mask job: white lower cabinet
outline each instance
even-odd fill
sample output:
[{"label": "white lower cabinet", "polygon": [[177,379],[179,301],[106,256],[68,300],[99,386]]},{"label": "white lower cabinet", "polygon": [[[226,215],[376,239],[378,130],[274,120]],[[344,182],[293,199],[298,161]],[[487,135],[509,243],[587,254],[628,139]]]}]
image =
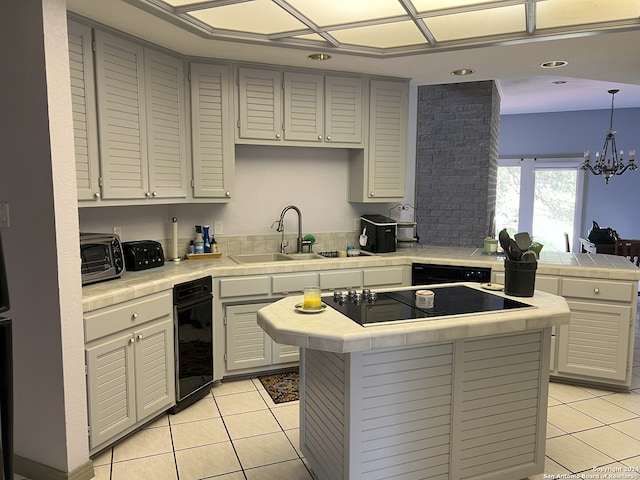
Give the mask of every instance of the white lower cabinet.
[{"label": "white lower cabinet", "polygon": [[171,291],[163,292],[85,314],[85,354],[87,381],[90,451],[95,452],[128,433],[157,414],[165,411],[175,403],[175,378],[172,303]]},{"label": "white lower cabinet", "polygon": [[257,324],[257,311],[272,302],[289,295],[301,295],[305,286],[321,286],[324,295],[336,290],[368,288],[385,288],[409,286],[411,275],[409,266],[387,266],[389,267],[355,268],[336,270],[304,271],[289,273],[241,276],[216,279],[214,285],[214,308],[216,318],[225,318],[215,336],[217,360],[213,364],[225,366],[213,373],[216,379],[231,376],[245,375],[297,365],[299,360],[299,347],[275,343]]},{"label": "white lower cabinet", "polygon": [[324,290],[347,289],[354,289],[362,287],[362,278],[363,276],[362,269],[350,269],[348,270],[343,270],[320,272],[320,287]]},{"label": "white lower cabinet", "polygon": [[410,272],[407,271],[405,267],[398,266],[396,267],[387,267],[369,268],[363,270],[363,285],[368,288],[379,288],[384,287],[388,288],[405,286],[410,282],[407,276]]},{"label": "white lower cabinet", "polygon": [[229,371],[260,367],[274,367],[284,363],[297,362],[299,358],[299,347],[277,344],[257,325],[257,311],[269,303],[258,303],[244,305],[226,306],[225,311],[226,337],[227,347],[226,364]]},{"label": "white lower cabinet", "polygon": [[[633,330],[637,307],[637,282],[594,278],[560,277],[543,275],[537,274],[535,289],[565,297],[571,311],[570,324],[552,328],[550,370],[551,378],[556,379],[611,387],[626,390],[631,386],[631,366],[634,344]],[[495,272],[493,281],[504,284],[504,272]]]},{"label": "white lower cabinet", "polygon": [[617,386],[630,387],[630,375],[633,352],[633,331],[637,305],[637,281],[618,281],[599,279],[564,278],[562,283],[561,294],[567,299],[571,312],[571,324],[560,327],[558,338],[558,373],[563,376],[568,375],[579,380],[587,381],[593,379]]},{"label": "white lower cabinet", "polygon": [[564,325],[559,328],[558,341],[558,360],[557,367],[559,375],[564,373],[609,380],[624,381],[627,373],[628,351],[626,347],[629,341],[629,319],[631,314],[629,306],[572,301],[568,301],[571,312],[571,320],[569,325]]}]

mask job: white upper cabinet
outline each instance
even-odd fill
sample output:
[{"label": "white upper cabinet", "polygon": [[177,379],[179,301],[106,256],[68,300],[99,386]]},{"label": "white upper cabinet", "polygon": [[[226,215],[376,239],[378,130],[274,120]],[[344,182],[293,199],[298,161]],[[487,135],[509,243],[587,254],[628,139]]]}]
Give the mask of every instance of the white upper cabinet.
[{"label": "white upper cabinet", "polygon": [[378,202],[399,201],[403,199],[406,193],[406,160],[408,117],[408,83],[399,81],[370,80],[369,103],[369,139],[365,149],[350,152],[350,202]]},{"label": "white upper cabinet", "polygon": [[372,80],[370,87],[369,163],[368,177],[371,197],[399,198],[405,196],[406,159],[408,108],[408,87],[406,83]]},{"label": "white upper cabinet", "polygon": [[193,197],[231,199],[234,181],[235,148],[233,142],[232,111],[233,93],[230,80],[230,68],[226,65],[202,64],[191,64],[190,69],[191,95],[191,128],[193,156]]},{"label": "white upper cabinet", "polygon": [[103,198],[108,199],[119,199],[142,198],[149,192],[148,177],[146,125],[144,89],[144,70],[143,47],[100,31],[96,31],[96,76],[98,99],[98,116],[101,141],[100,153],[103,179]]},{"label": "white upper cabinet", "polygon": [[363,141],[363,106],[364,82],[362,77],[347,77],[326,75],[325,80],[325,131],[326,141],[334,143],[349,143],[355,146],[362,145]]},{"label": "white upper cabinet", "polygon": [[68,21],[70,73],[76,170],[77,192],[78,200],[96,200],[100,198],[101,194],[99,183],[100,174],[99,165],[97,123],[95,103],[96,99],[92,45],[92,33],[90,27]]},{"label": "white upper cabinet", "polygon": [[186,164],[184,86],[184,76],[182,60],[152,51],[134,43],[100,31],[96,31],[96,76],[100,141],[100,161],[102,169],[103,199],[186,198]]},{"label": "white upper cabinet", "polygon": [[124,37],[69,21],[69,48],[78,200],[81,207],[154,203],[208,203],[229,201],[233,196],[235,181],[235,144],[242,144],[340,148],[349,149],[349,202],[390,202],[404,199],[408,118],[408,82],[397,79],[374,79],[356,74],[323,72],[309,69],[289,69],[284,67],[201,62],[192,63],[187,73],[184,58]]},{"label": "white upper cabinet", "polygon": [[349,147],[358,148],[363,146],[363,107],[364,81],[362,77],[330,75],[312,73],[238,67],[238,125],[236,142],[241,143],[265,144],[279,143],[289,145]]},{"label": "white upper cabinet", "polygon": [[171,197],[185,197],[187,184],[187,144],[188,138],[186,129],[184,67],[182,60],[145,48],[145,62],[147,129],[149,168],[149,186],[152,196]]},{"label": "white upper cabinet", "polygon": [[285,140],[292,140],[316,142],[322,142],[324,138],[323,92],[324,88],[322,75],[284,72],[284,132]]},{"label": "white upper cabinet", "polygon": [[362,108],[363,80],[359,77],[326,76],[315,74],[284,72],[284,132],[285,140],[332,143],[336,144],[345,143],[357,145],[362,143]]},{"label": "white upper cabinet", "polygon": [[282,76],[281,71],[246,68],[240,67],[238,71],[238,84],[239,88],[238,103],[239,110],[238,133],[239,139],[265,140],[271,142],[279,142],[282,138]]}]

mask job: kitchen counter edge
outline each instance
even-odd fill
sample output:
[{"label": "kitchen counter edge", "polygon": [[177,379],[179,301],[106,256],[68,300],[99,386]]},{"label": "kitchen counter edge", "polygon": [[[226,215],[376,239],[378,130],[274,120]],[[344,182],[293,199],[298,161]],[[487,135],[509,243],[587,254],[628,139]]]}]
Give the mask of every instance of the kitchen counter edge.
[{"label": "kitchen counter edge", "polygon": [[[174,288],[178,284],[209,275],[217,278],[235,276],[261,275],[354,268],[362,268],[407,265],[414,263],[428,263],[491,268],[495,271],[504,271],[503,257],[483,254],[481,249],[458,247],[426,247],[420,249],[353,258],[336,258],[316,260],[302,260],[253,264],[239,264],[226,257],[208,260],[186,260],[179,262],[168,262],[161,267],[135,272],[125,272],[121,278],[83,286],[83,313]],[[640,269],[623,257],[614,255],[557,253],[552,252],[542,256],[537,269],[537,274],[583,277],[606,278],[618,280],[640,280]]]},{"label": "kitchen counter edge", "polygon": [[[295,304],[302,301],[302,296],[290,296],[272,303],[258,311],[258,325],[276,342],[317,350],[341,353],[355,352],[408,346],[537,330],[570,323],[570,311],[565,299],[559,296],[536,291],[534,296],[518,299],[536,308],[519,309],[497,312],[484,312],[476,314],[469,314],[429,320],[418,320],[410,322],[393,322],[388,324],[363,327],[331,308],[314,315],[298,313],[294,308]],[[473,288],[481,289],[478,284],[465,283]],[[506,296],[500,292],[490,292],[499,296]]]}]

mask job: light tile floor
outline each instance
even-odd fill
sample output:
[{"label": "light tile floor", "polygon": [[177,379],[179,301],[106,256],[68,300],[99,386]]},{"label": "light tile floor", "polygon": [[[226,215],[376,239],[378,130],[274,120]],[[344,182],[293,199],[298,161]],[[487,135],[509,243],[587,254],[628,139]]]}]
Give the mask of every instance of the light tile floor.
[{"label": "light tile floor", "polygon": [[[258,378],[227,382],[214,386],[208,396],[176,415],[164,415],[148,426],[94,458],[95,480],[191,480],[204,479],[227,480],[313,480],[298,446],[298,401],[274,405]],[[530,478],[536,480],[556,478],[640,479],[640,329],[638,320],[634,356],[634,373],[631,393],[620,393],[556,383],[550,383],[545,473]]]}]

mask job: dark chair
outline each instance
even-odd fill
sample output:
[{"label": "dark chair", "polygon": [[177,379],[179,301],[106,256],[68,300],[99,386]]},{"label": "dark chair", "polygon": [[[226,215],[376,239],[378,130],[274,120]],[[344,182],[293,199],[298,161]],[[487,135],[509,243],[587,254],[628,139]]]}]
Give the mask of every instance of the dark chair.
[{"label": "dark chair", "polygon": [[626,257],[633,263],[637,266],[640,266],[640,240],[618,239],[615,244],[615,254]]}]

